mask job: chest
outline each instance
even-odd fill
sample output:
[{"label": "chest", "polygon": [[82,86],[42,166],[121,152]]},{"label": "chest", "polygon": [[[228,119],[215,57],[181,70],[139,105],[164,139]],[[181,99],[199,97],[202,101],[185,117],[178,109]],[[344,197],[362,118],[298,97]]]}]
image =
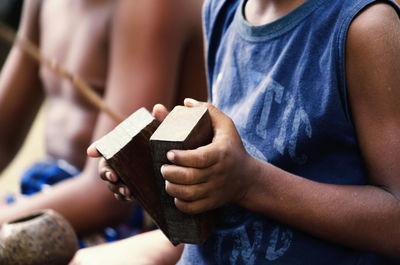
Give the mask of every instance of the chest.
[{"label": "chest", "polygon": [[[40,18],[40,47],[41,51],[45,56],[54,60],[63,65],[67,70],[84,78],[88,83],[97,88],[104,87],[107,66],[110,29],[110,24],[112,12],[112,6],[111,1],[97,1],[54,0],[50,1],[44,1]],[[49,69],[42,67],[40,73],[44,86],[48,93],[56,93],[67,87],[62,80]]]},{"label": "chest", "polygon": [[[309,31],[309,25],[304,25],[305,31],[300,27],[295,31],[272,38],[267,38],[257,41],[246,39],[233,22],[232,26],[225,32],[215,52],[215,63],[210,74],[212,103],[222,110],[233,119],[248,152],[259,159],[270,162],[288,171],[311,178],[322,175],[315,173],[315,169],[330,168],[334,156],[339,166],[341,158],[346,155],[355,157],[358,152],[352,125],[346,116],[342,94],[344,90],[337,77],[344,73],[336,66],[344,63],[337,61],[334,55],[335,50],[330,38],[315,34],[308,36],[303,33]],[[320,181],[337,181],[337,176],[330,176],[328,171]]]}]

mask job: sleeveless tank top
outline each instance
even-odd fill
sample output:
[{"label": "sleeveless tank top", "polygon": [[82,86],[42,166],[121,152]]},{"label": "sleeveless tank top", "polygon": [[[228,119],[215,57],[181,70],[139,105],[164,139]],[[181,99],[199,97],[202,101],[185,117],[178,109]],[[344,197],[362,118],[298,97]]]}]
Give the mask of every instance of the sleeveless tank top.
[{"label": "sleeveless tank top", "polygon": [[[288,14],[270,23],[259,26],[252,26],[246,22],[243,13],[246,0],[206,0],[203,9],[203,13],[207,53],[207,69],[210,99],[213,104],[233,119],[245,147],[252,156],[268,162],[286,171],[318,182],[347,185],[366,185],[367,173],[359,148],[346,93],[345,60],[345,42],[350,23],[364,8],[375,1],[371,0],[309,0]],[[261,215],[229,204],[218,211],[217,228],[203,245],[186,245],[180,264],[333,264],[393,264],[380,256],[344,247],[312,236]],[[398,6],[393,2],[388,2],[398,11]]]}]

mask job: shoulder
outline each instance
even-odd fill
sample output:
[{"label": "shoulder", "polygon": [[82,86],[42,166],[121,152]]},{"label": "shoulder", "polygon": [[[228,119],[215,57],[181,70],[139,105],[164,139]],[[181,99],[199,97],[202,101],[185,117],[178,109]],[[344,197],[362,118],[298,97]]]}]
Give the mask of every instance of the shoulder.
[{"label": "shoulder", "polygon": [[368,6],[354,19],[349,28],[346,45],[346,66],[354,66],[355,72],[361,74],[361,71],[383,71],[382,76],[386,76],[388,72],[392,72],[394,67],[399,66],[400,56],[400,21],[399,16],[395,9],[390,5],[382,3],[377,3]]},{"label": "shoulder", "polygon": [[[354,19],[349,28],[347,37],[346,48],[346,64],[352,63],[352,65],[359,65],[361,69],[368,69],[374,67],[383,67],[382,70],[388,67],[394,67],[388,63],[394,58],[400,59],[400,22],[399,15],[393,7],[387,4],[381,3],[377,3],[366,7],[355,19]],[[397,65],[399,63],[392,62]],[[354,62],[347,62],[351,60]]]},{"label": "shoulder", "polygon": [[[394,67],[388,63],[394,58],[400,59],[400,21],[399,16],[393,6],[383,3],[377,3],[368,6],[357,15],[350,25],[348,32],[346,46],[346,61],[352,60],[354,62],[347,62],[347,64],[352,63],[352,65],[359,65],[362,70],[364,68],[372,71],[371,67],[385,67],[382,70],[388,67]],[[399,63],[392,62],[397,65]]]},{"label": "shoulder", "polygon": [[[348,32],[348,41],[352,45],[359,45],[366,42],[370,44],[377,45],[382,44],[389,39],[395,41],[394,37],[397,36],[400,29],[400,24],[399,15],[393,6],[380,2],[368,6],[355,17],[350,26]],[[386,36],[385,40],[380,38]]]},{"label": "shoulder", "polygon": [[380,2],[366,7],[353,21],[349,28],[346,45],[346,80],[349,95],[354,114],[356,108],[362,107],[362,116],[367,112],[371,116],[382,114],[380,117],[386,117],[400,113],[391,111],[389,114],[386,110],[391,106],[395,107],[400,96],[400,76],[398,72],[400,68],[400,21],[399,16],[393,6]]},{"label": "shoulder", "polygon": [[206,39],[208,40],[211,34],[214,29],[218,28],[218,32],[224,31],[228,26],[232,20],[237,9],[240,4],[241,0],[205,0],[203,7],[203,25],[205,33]]}]

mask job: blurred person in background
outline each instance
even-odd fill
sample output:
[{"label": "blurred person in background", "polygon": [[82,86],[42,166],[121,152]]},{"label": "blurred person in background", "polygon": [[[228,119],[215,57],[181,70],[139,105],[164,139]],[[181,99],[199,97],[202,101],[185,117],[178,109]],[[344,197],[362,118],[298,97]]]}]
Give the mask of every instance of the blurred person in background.
[{"label": "blurred person in background", "polygon": [[[400,7],[391,1],[351,0],[322,1],[318,0],[206,0],[203,7],[210,103],[185,100],[186,107],[208,106],[214,131],[212,143],[193,150],[171,150],[166,154],[170,163],[161,167],[167,193],[172,196],[178,209],[189,214],[195,214],[217,209],[216,228],[203,244],[185,244],[179,264],[333,264],[350,264],[379,265],[400,264],[400,84]],[[156,264],[164,256],[180,255],[182,248],[169,248],[158,230],[122,241],[121,245],[134,264]],[[153,114],[161,120],[169,112],[157,104]],[[99,156],[94,144],[87,150],[90,156]],[[123,250],[116,250],[115,243],[112,252],[122,256]],[[110,168],[103,168],[100,172],[109,171],[108,175],[114,174]],[[125,193],[125,186],[113,191]],[[114,183],[101,175],[110,185]]]},{"label": "blurred person in background", "polygon": [[[18,36],[32,41],[39,46],[43,55],[58,62],[71,72],[81,77],[118,113],[126,117],[141,107],[151,108],[154,104],[160,102],[170,107],[182,102],[184,97],[189,96],[206,100],[206,84],[204,71],[201,20],[201,0],[192,1],[180,0],[167,1],[161,0],[84,0],[80,1],[60,0],[25,0]],[[15,45],[10,53],[0,76],[0,171],[6,168],[20,148],[40,107],[45,103],[45,146],[47,158],[33,165],[22,176],[21,193],[31,197],[19,196],[7,198],[8,205],[0,207],[0,224],[13,220],[26,214],[50,208],[60,213],[71,223],[81,240],[81,246],[118,239],[148,229],[142,217],[143,213],[135,203],[121,203],[114,199],[107,187],[97,176],[98,162],[94,160],[86,160],[86,149],[89,143],[110,131],[117,123],[91,105],[70,83],[47,68],[39,65]]]}]

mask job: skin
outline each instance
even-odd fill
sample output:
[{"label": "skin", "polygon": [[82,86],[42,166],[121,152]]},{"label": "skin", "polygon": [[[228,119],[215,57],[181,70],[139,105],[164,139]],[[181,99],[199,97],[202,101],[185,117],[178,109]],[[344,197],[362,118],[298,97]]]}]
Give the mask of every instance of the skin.
[{"label": "skin", "polygon": [[[207,97],[203,61],[200,11],[201,1],[166,1],[150,0],[130,1],[92,0],[72,1],[68,0],[50,1],[28,0],[25,4],[20,35],[40,44],[41,51],[48,57],[56,59],[70,70],[85,79],[114,111],[126,117],[142,106],[150,108],[158,101],[168,106],[176,105],[189,95],[203,100]],[[4,168],[12,159],[19,148],[42,102],[46,99],[46,152],[49,157],[65,160],[82,170],[82,174],[48,190],[12,205],[0,209],[0,224],[31,212],[46,208],[52,208],[68,219],[79,235],[84,235],[122,221],[129,217],[135,205],[116,201],[108,191],[107,187],[97,176],[98,160],[86,160],[85,151],[89,143],[103,135],[116,126],[116,122],[94,108],[67,82],[48,70],[40,67],[17,48],[13,48],[0,78],[0,168]],[[187,16],[179,17],[175,14],[178,4]],[[57,22],[57,27],[52,27]]]},{"label": "skin", "polygon": [[[166,181],[166,191],[175,198],[175,204],[181,211],[189,213],[198,213],[216,208],[232,202],[300,229],[310,234],[342,245],[400,258],[400,157],[400,104],[400,32],[400,20],[393,8],[386,4],[378,3],[368,7],[356,17],[350,26],[346,46],[346,78],[349,100],[361,152],[368,169],[369,184],[364,186],[349,186],[318,183],[284,171],[266,162],[258,160],[247,153],[231,119],[210,104],[188,100],[184,104],[189,107],[203,105],[208,105],[214,130],[214,138],[211,144],[192,150],[172,150],[166,155],[174,165],[163,165],[162,173]],[[249,23],[257,25],[276,19],[299,5],[298,1],[281,1],[249,0],[244,12]],[[88,151],[89,155],[96,156],[96,152],[92,146]],[[288,9],[286,4],[295,4]]]},{"label": "skin", "polygon": [[287,14],[291,11],[305,2],[304,0],[296,0],[262,1],[253,1],[249,0],[246,5],[246,13],[245,11],[246,20],[253,25],[261,25],[269,23]]},{"label": "skin", "polygon": [[[183,246],[174,247],[163,234],[158,230],[155,231],[144,233],[131,238],[97,246],[78,251],[73,259],[70,263],[70,265],[87,265],[110,264],[126,265],[139,264],[154,264],[161,265],[176,264],[179,259]],[[158,242],[157,249],[154,248],[154,242]],[[153,255],[153,253],[157,253],[159,255]],[[147,251],[151,248],[151,252]]]}]

